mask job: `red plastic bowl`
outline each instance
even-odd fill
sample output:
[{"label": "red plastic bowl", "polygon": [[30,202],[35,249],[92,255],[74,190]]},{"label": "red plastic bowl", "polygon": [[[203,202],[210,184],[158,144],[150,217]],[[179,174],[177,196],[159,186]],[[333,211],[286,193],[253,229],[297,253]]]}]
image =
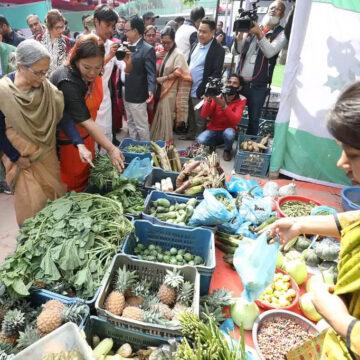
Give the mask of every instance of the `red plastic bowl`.
[{"label": "red plastic bowl", "polygon": [[259,299],[255,300],[255,303],[260,307],[265,310],[275,309],[282,310],[289,310],[293,309],[297,306],[299,302],[300,290],[295,280],[287,273],[283,270],[277,267],[275,273],[283,273],[284,275],[288,275],[290,278],[290,288],[292,288],[296,293],[295,297],[294,297],[292,302],[288,306],[284,307],[274,307],[263,301]]},{"label": "red plastic bowl", "polygon": [[281,217],[288,217],[282,212],[281,208],[281,204],[287,201],[298,201],[306,203],[313,203],[317,205],[317,206],[321,206],[322,205],[318,202],[309,198],[301,196],[295,195],[289,195],[291,196],[286,196],[279,198],[276,202],[276,210],[280,218]]}]

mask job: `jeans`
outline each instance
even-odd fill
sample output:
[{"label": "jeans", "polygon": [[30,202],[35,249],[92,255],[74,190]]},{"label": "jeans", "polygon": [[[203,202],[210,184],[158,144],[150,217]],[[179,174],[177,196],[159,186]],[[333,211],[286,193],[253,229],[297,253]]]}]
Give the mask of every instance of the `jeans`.
[{"label": "jeans", "polygon": [[228,128],[222,131],[206,130],[201,133],[200,134],[197,138],[197,141],[203,145],[208,146],[216,146],[224,143],[224,151],[231,151],[232,149],[233,143],[235,139],[235,134],[236,136],[235,130],[231,128]]},{"label": "jeans", "polygon": [[251,87],[248,85],[244,85],[243,90],[242,88],[241,94],[247,98],[247,102],[249,118],[249,123],[246,134],[251,135],[257,135],[258,131],[259,124],[259,120],[261,113],[262,108],[267,94],[267,85],[261,86],[252,85]]}]

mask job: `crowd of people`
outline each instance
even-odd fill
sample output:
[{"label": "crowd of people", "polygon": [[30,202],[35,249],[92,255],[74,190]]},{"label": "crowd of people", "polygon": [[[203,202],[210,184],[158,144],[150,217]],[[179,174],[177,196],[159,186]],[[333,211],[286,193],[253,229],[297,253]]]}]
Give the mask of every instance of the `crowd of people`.
[{"label": "crowd of people", "polygon": [[[224,161],[231,160],[237,125],[241,120],[244,107],[248,104],[250,119],[248,134],[257,132],[257,106],[262,107],[277,55],[287,40],[279,23],[284,14],[285,4],[277,0],[271,6],[260,27],[256,22],[247,34],[238,33],[232,50],[241,54],[237,71],[230,75],[221,93],[210,95],[205,92],[210,80],[223,78],[226,36],[222,29],[223,25],[206,16],[203,7],[192,8],[189,19],[178,17],[168,22],[160,33],[156,26],[157,15],[149,11],[141,17],[136,15],[127,19],[105,4],[97,6],[94,13],[82,16],[83,32],[71,35],[63,13],[55,9],[48,11],[44,24],[36,14],[30,14],[26,20],[32,35],[27,40],[11,27],[6,18],[0,14],[1,77],[0,86],[3,95],[0,101],[0,148],[8,185],[14,194],[16,213],[19,224],[42,208],[48,199],[53,199],[70,190],[82,191],[86,188],[90,171],[96,152],[107,152],[113,164],[120,172],[124,167],[124,160],[116,135],[126,119],[130,138],[138,140],[173,140],[174,132],[181,133],[185,139],[194,140],[213,148],[224,143]],[[24,200],[29,206],[23,208]]]}]

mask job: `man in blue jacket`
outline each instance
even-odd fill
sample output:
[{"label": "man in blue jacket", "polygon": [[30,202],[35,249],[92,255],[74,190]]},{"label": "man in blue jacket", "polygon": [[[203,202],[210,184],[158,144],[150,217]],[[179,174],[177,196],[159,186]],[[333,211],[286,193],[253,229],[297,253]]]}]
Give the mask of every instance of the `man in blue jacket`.
[{"label": "man in blue jacket", "polygon": [[150,135],[147,111],[147,103],[151,101],[154,95],[156,84],[156,56],[154,48],[143,40],[144,28],[144,24],[142,19],[135,15],[125,24],[125,31],[128,40],[131,44],[136,46],[136,50],[132,55],[132,61],[133,69],[130,74],[126,74],[125,81],[125,99],[124,104],[127,116],[127,121],[130,138],[137,140],[150,141]]}]

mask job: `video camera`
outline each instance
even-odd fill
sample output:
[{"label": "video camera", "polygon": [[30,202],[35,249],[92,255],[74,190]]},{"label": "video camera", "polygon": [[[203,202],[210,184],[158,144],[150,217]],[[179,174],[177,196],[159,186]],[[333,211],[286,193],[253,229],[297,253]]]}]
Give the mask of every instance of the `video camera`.
[{"label": "video camera", "polygon": [[255,21],[258,19],[257,10],[257,5],[256,5],[259,0],[250,0],[253,9],[249,10],[245,11],[245,10],[241,8],[238,10],[239,14],[236,18],[233,25],[233,31],[237,33],[242,32],[247,32],[254,26],[253,21]]},{"label": "video camera", "polygon": [[237,93],[237,89],[231,86],[224,86],[221,80],[221,78],[215,78],[209,77],[209,81],[206,85],[205,89],[205,93],[204,95],[208,97],[216,97],[220,95],[221,94],[226,95],[224,94],[231,95],[236,95]]},{"label": "video camera", "polygon": [[127,42],[122,42],[124,43],[120,44],[115,54],[116,58],[120,61],[124,59],[126,55],[128,49],[131,52],[135,52],[137,46],[131,45]]}]

